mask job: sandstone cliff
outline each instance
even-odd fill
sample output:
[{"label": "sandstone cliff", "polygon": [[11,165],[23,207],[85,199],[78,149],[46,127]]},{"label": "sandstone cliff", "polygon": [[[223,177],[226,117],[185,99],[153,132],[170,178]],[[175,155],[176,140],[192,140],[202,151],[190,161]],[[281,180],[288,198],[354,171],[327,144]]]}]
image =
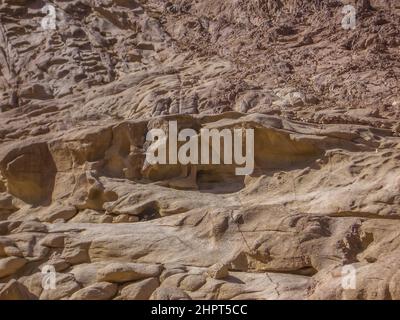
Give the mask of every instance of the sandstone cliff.
[{"label": "sandstone cliff", "polygon": [[[272,0],[192,1],[128,0],[0,0],[0,299],[400,299],[400,124],[400,5],[398,1]],[[235,176],[233,165],[145,165],[146,135],[153,128],[166,128],[173,119],[180,128],[255,129],[255,170],[250,176]],[[357,11],[356,29],[344,30],[341,25],[343,4],[353,4]],[[43,30],[41,23],[46,2],[57,8],[56,30]],[[43,288],[43,267],[51,265],[57,271],[57,290]],[[351,266],[356,272],[356,288],[343,288],[342,267]]]}]

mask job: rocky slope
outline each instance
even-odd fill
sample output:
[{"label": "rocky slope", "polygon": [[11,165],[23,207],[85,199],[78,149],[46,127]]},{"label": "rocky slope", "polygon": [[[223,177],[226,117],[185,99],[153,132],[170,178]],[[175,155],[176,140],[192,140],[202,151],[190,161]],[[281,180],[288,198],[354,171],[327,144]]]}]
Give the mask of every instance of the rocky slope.
[{"label": "rocky slope", "polygon": [[[41,29],[43,0],[1,0],[0,9],[0,299],[400,299],[400,230],[400,91],[400,4],[396,1],[253,0],[211,1],[107,0],[49,1],[57,10],[57,30]],[[145,165],[145,155],[149,145],[144,139],[151,128],[166,128],[169,120],[177,120],[179,128],[243,128],[255,129],[255,172],[244,177],[234,175],[233,165]],[[352,3],[357,9],[357,27],[353,30],[344,30],[341,25],[343,4]],[[349,290],[342,285],[343,266],[352,266],[356,272],[356,287]],[[51,265],[56,271],[56,291],[43,285],[43,268]]]}]

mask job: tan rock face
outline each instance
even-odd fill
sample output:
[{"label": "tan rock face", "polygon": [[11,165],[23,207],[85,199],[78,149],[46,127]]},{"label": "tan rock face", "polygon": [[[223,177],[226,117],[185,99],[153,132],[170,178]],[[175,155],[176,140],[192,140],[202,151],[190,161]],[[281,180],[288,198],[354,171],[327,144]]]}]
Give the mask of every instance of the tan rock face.
[{"label": "tan rock face", "polygon": [[0,278],[2,278],[6,277],[15,273],[26,264],[27,260],[23,258],[13,257],[6,257],[8,258],[4,258],[0,259]]},{"label": "tan rock face", "polygon": [[160,284],[158,278],[151,278],[143,280],[128,285],[123,287],[117,299],[122,300],[148,300],[154,291],[158,288]]},{"label": "tan rock face", "polygon": [[53,288],[49,286],[43,290],[40,296],[40,300],[58,300],[68,298],[76,292],[81,289],[80,285],[75,279],[73,275],[66,273],[62,274],[58,273],[55,276],[55,287]]},{"label": "tan rock face", "polygon": [[158,276],[161,272],[161,266],[157,265],[151,265],[132,263],[112,263],[101,269],[97,271],[97,276],[98,280],[103,281],[118,282],[125,282]]},{"label": "tan rock face", "polygon": [[215,279],[221,279],[226,278],[229,274],[229,267],[226,265],[221,263],[217,263],[209,268],[208,272],[209,276]]},{"label": "tan rock face", "polygon": [[24,285],[13,279],[14,280],[11,280],[5,285],[1,288],[0,293],[0,300],[35,300],[38,298],[30,292]]},{"label": "tan rock face", "polygon": [[152,300],[190,300],[190,296],[188,295],[182,290],[178,288],[170,287],[161,287],[155,290],[150,298]]},{"label": "tan rock face", "polygon": [[96,283],[87,287],[84,288],[76,292],[72,295],[70,299],[73,300],[108,300],[112,298],[116,293],[118,288],[118,286],[114,284],[105,282],[99,282],[101,283]]},{"label": "tan rock face", "polygon": [[[69,0],[52,2],[57,13],[56,30],[42,28],[43,15],[36,1],[0,1],[0,70],[0,299],[137,299],[399,299],[400,231],[400,64],[399,59],[400,7],[397,1],[346,1],[356,7],[357,28],[346,30],[341,26],[343,2],[328,1],[166,1]],[[152,165],[144,161],[151,145],[145,138],[150,129],[168,130],[170,121],[177,121],[178,130],[192,128],[199,136],[202,129],[254,129],[255,171],[250,175],[236,176],[234,164]]]}]

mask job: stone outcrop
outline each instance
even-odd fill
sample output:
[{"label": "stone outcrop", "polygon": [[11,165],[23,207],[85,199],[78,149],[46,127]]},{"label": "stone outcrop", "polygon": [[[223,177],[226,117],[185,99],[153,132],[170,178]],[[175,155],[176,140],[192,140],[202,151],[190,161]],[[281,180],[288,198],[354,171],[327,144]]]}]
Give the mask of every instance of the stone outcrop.
[{"label": "stone outcrop", "polygon": [[[232,1],[160,1],[74,0],[53,2],[57,13],[56,30],[42,30],[41,21],[45,17],[36,1],[0,1],[0,299],[142,300],[147,299],[399,299],[400,224],[400,72],[399,49],[400,7],[397,1],[347,1],[357,9],[357,28],[345,31],[341,26],[343,2],[339,1]],[[236,164],[153,165],[144,161],[151,145],[145,138],[150,129],[168,130],[168,121],[176,121],[178,129],[192,128],[200,138],[202,129],[254,129],[255,171],[245,176],[235,175]],[[343,286],[343,269],[355,273],[356,283],[350,288]]]}]

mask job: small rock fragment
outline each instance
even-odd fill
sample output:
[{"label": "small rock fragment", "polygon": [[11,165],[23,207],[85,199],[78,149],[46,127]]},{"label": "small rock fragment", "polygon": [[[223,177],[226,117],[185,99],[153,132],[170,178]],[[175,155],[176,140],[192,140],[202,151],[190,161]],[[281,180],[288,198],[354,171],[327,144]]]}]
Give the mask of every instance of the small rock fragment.
[{"label": "small rock fragment", "polygon": [[229,270],[227,265],[222,263],[217,263],[210,267],[207,272],[209,276],[215,279],[222,279],[226,278],[229,274]]}]

